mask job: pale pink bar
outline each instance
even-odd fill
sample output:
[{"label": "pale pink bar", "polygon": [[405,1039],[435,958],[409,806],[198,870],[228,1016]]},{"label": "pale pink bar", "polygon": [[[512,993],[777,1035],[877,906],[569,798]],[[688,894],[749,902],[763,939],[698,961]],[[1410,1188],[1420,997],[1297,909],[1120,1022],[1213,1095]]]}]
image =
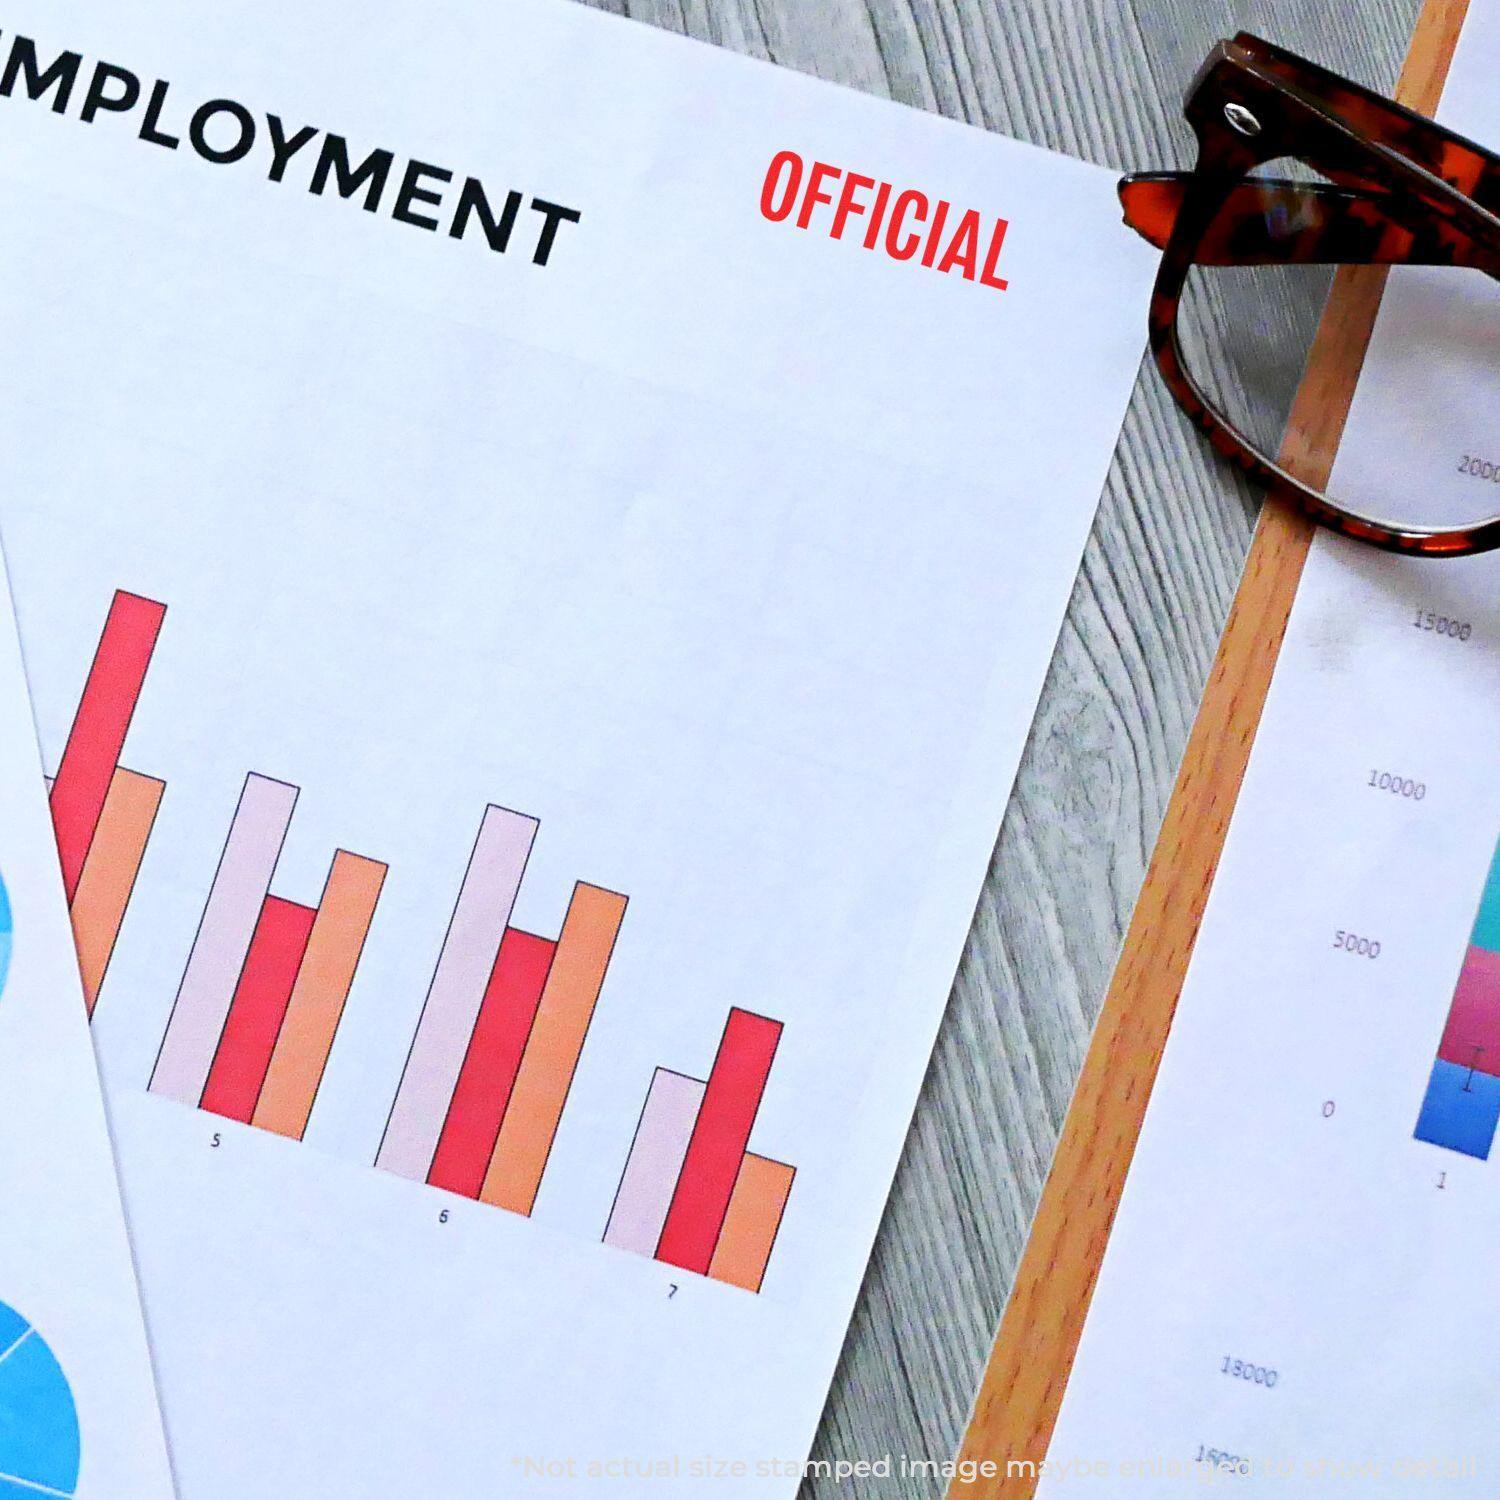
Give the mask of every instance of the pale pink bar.
[{"label": "pale pink bar", "polygon": [[647,1256],[654,1256],[707,1084],[660,1067],[655,1071],[604,1236],[605,1243]]},{"label": "pale pink bar", "polygon": [[257,921],[277,863],[299,791],[294,786],[252,773],[247,777],[188,961],[150,1084],[151,1091],[193,1106],[199,1104]]},{"label": "pale pink bar", "polygon": [[377,1166],[420,1182],[427,1177],[501,941],[509,921],[538,825],[534,818],[492,805],[486,809],[376,1160]]}]

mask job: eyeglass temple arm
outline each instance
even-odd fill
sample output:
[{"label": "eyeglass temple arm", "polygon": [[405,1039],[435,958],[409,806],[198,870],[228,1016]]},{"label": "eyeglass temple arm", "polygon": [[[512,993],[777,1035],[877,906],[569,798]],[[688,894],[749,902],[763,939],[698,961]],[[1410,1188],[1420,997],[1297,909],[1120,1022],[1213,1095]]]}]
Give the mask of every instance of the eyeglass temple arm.
[{"label": "eyeglass temple arm", "polygon": [[1260,66],[1267,68],[1317,97],[1361,133],[1406,155],[1494,212],[1500,203],[1500,156],[1399,103],[1252,34],[1241,31],[1232,43]]},{"label": "eyeglass temple arm", "polygon": [[[1194,252],[1195,263],[1213,266],[1243,266],[1285,264],[1419,264],[1487,267],[1494,257],[1452,224],[1417,236],[1394,221],[1388,196],[1377,190],[1259,178],[1235,186]],[[1126,223],[1159,249],[1166,247],[1194,177],[1187,172],[1140,173],[1124,178],[1118,186]]]}]

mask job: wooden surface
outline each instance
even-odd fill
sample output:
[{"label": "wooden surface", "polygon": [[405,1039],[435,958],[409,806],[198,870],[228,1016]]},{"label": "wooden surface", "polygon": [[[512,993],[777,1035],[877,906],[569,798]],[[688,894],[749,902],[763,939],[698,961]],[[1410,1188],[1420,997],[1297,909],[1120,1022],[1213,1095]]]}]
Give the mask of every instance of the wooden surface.
[{"label": "wooden surface", "polygon": [[[1255,513],[1249,492],[1215,463],[1150,378],[1138,386],[825,1417],[814,1457],[949,1457],[959,1444],[1126,925],[1129,920],[1250,542]],[[1242,28],[1254,30],[1385,90],[1395,83],[1419,0],[1055,0],[605,0],[604,8],[1115,167],[1175,166],[1189,161],[1191,140],[1180,118],[1181,94],[1211,43]],[[837,1492],[898,1497],[941,1493],[941,1484],[892,1478]]]},{"label": "wooden surface", "polygon": [[[1120,959],[1109,988],[961,1451],[970,1460],[1020,1461],[1020,1468],[965,1493],[1030,1500],[1051,1435],[1244,773],[1312,535],[1311,524],[1278,503],[1263,511]],[[1287,428],[1280,459],[1287,470],[1315,487],[1325,488],[1386,282],[1384,267],[1343,270],[1331,294]],[[1401,100],[1427,113],[1434,111],[1469,0],[1427,0],[1396,93]]]}]

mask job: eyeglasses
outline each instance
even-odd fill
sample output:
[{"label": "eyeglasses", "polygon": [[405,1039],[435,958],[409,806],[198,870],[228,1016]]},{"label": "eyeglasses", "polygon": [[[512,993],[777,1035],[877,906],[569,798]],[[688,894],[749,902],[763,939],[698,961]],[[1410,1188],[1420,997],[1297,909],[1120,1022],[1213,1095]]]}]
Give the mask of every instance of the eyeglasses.
[{"label": "eyeglasses", "polygon": [[[1477,484],[1431,487],[1432,494],[1336,498],[1302,482],[1274,459],[1291,398],[1304,366],[1336,265],[1410,266],[1438,326],[1428,330],[1443,340],[1445,380],[1474,382],[1500,369],[1500,158],[1416,113],[1251,35],[1216,45],[1189,92],[1184,111],[1200,142],[1195,171],[1129,175],[1119,186],[1127,223],[1164,252],[1150,308],[1150,343],[1160,371],[1179,405],[1228,460],[1327,528],[1390,551],[1429,556],[1463,556],[1500,547],[1500,425],[1490,414],[1476,440],[1494,444],[1488,453],[1463,455]],[[1419,432],[1424,402],[1445,400],[1443,388],[1412,392],[1414,432]]]}]

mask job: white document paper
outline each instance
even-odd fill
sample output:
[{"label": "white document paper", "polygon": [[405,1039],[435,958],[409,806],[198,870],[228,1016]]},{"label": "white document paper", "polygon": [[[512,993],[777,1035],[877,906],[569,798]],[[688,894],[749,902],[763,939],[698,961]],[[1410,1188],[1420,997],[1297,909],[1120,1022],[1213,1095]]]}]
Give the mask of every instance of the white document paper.
[{"label": "white document paper", "polygon": [[[1390,557],[1323,535],[1312,548],[1055,1433],[1040,1494],[1120,1496],[1204,1491],[1316,1497],[1491,1496],[1500,1484],[1500,1372],[1490,1335],[1500,1311],[1494,1264],[1500,1237],[1500,1151],[1492,1150],[1500,1083],[1482,1051],[1500,1019],[1500,819],[1500,557],[1428,562]],[[1372,497],[1424,493],[1417,516],[1441,506],[1455,523],[1500,511],[1500,289],[1475,274],[1410,268],[1392,274],[1340,450],[1331,492]],[[1439,117],[1479,143],[1500,140],[1500,5],[1473,0]]]},{"label": "white document paper", "polygon": [[0,854],[0,1188],[5,1204],[0,1242],[0,1495],[9,1500],[138,1496],[143,1500],[171,1500],[174,1491],[100,1085],[80,990],[8,587],[0,564]]},{"label": "white document paper", "polygon": [[558,2],[288,3],[56,0],[12,6],[0,37],[5,497],[3,522],[59,828],[179,1480],[186,1500],[570,1493],[794,1490],[821,1410],[1137,367],[1152,254],[1121,227],[1110,173]]}]

